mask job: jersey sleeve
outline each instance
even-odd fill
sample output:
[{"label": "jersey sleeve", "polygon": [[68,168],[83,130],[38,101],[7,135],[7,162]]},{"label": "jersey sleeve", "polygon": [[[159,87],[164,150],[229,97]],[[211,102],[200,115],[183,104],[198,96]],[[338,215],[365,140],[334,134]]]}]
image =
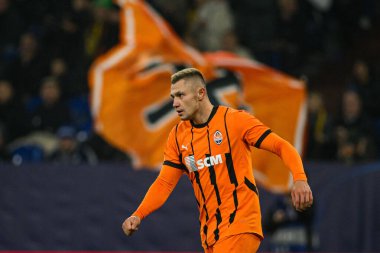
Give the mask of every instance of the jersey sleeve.
[{"label": "jersey sleeve", "polygon": [[291,172],[293,176],[293,180],[295,181],[299,180],[306,181],[307,179],[303,166],[302,161],[300,156],[296,150],[291,144],[281,137],[274,133],[272,133],[262,142],[261,147],[263,149],[269,151],[279,156],[285,165]]},{"label": "jersey sleeve", "polygon": [[163,165],[182,170],[182,171],[186,171],[186,167],[185,166],[182,162],[182,158],[180,153],[179,150],[177,142],[177,131],[178,125],[176,125],[171,131],[168,138],[165,149],[164,150],[164,161]]},{"label": "jersey sleeve", "polygon": [[242,111],[238,111],[235,117],[234,121],[237,122],[237,128],[240,132],[245,142],[252,146],[269,151],[279,156],[282,160],[285,165],[291,172],[293,176],[294,181],[301,180],[307,181],[307,178],[303,166],[301,158],[298,153],[292,145],[281,137],[274,133],[266,126],[256,118],[246,112]]},{"label": "jersey sleeve", "polygon": [[167,143],[164,150],[164,163],[159,175],[150,187],[140,205],[137,209],[132,215],[138,216],[141,220],[162,206],[166,201],[177,184],[180,178],[186,170],[186,167],[182,164],[181,157],[177,143],[176,137],[178,124],[171,131],[168,137]]},{"label": "jersey sleeve", "polygon": [[177,184],[183,173],[179,170],[176,170],[168,166],[164,165],[161,170],[160,173],[147,192],[143,200],[138,208],[132,215],[137,216],[142,220],[147,216],[162,206],[166,201],[170,195]]},{"label": "jersey sleeve", "polygon": [[271,132],[271,130],[255,117],[247,112],[241,110],[234,113],[233,119],[236,125],[237,132],[246,143],[251,146],[254,146],[259,149],[262,142]]}]

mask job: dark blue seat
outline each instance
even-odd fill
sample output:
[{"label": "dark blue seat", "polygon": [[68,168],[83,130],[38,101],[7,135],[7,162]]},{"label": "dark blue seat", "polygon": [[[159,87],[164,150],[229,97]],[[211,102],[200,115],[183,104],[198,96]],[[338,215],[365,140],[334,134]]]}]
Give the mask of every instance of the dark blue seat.
[{"label": "dark blue seat", "polygon": [[16,148],[11,151],[12,162],[16,165],[19,165],[26,162],[30,163],[31,162],[40,162],[44,160],[44,152],[43,148],[37,145],[24,145]]},{"label": "dark blue seat", "polygon": [[81,95],[70,98],[68,101],[68,105],[70,110],[71,117],[73,121],[72,124],[78,131],[84,131],[88,133],[92,131],[92,118],[89,105],[88,95]]}]

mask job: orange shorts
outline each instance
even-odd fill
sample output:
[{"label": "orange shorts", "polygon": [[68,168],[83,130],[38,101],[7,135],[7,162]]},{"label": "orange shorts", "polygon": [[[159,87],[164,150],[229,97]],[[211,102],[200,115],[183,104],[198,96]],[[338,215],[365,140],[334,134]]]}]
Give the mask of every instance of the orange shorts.
[{"label": "orange shorts", "polygon": [[252,233],[245,233],[241,234],[230,236],[219,241],[211,247],[206,249],[205,248],[205,253],[253,253],[257,252],[261,242],[261,240],[259,237]]}]

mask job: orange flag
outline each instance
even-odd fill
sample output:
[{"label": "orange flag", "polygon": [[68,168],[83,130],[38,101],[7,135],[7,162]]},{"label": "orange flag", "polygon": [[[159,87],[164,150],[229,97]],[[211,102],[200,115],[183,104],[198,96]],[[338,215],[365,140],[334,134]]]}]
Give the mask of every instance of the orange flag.
[{"label": "orange flag", "polygon": [[[159,169],[163,160],[163,151],[169,132],[179,119],[172,107],[170,96],[170,76],[180,68],[192,66],[198,68],[205,74],[210,99],[215,104],[222,104],[248,109],[274,131],[295,145],[298,150],[302,151],[302,139],[305,122],[305,91],[303,83],[256,62],[225,53],[202,54],[183,43],[164,20],[152,9],[142,1],[118,0],[121,10],[120,43],[108,52],[97,59],[92,66],[89,73],[89,79],[91,95],[91,107],[96,131],[110,143],[132,156],[135,169]],[[280,159],[269,153],[254,149],[253,154],[254,171],[257,182],[272,191],[283,192],[287,190],[292,182],[289,171],[285,168]]]}]

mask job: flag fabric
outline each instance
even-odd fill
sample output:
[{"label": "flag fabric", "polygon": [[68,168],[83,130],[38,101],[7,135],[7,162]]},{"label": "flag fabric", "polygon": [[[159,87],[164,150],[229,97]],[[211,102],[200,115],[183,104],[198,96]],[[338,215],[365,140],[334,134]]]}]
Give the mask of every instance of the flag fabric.
[{"label": "flag fabric", "polygon": [[[302,82],[252,60],[244,59],[232,54],[223,52],[202,54],[184,43],[161,17],[143,1],[133,0],[119,0],[120,9],[120,40],[119,44],[96,60],[89,71],[89,80],[91,96],[91,108],[95,126],[95,131],[113,145],[131,156],[134,168],[159,170],[163,160],[163,150],[170,130],[180,120],[172,107],[172,101],[170,97],[170,75],[185,67],[196,67],[204,73],[210,98],[213,104],[222,104],[236,108],[242,108],[250,111],[274,131],[294,145],[301,153],[306,111],[305,106],[305,88]],[[275,155],[252,148],[254,171],[257,182],[272,191],[281,192],[287,191],[292,182],[290,173]]]}]

